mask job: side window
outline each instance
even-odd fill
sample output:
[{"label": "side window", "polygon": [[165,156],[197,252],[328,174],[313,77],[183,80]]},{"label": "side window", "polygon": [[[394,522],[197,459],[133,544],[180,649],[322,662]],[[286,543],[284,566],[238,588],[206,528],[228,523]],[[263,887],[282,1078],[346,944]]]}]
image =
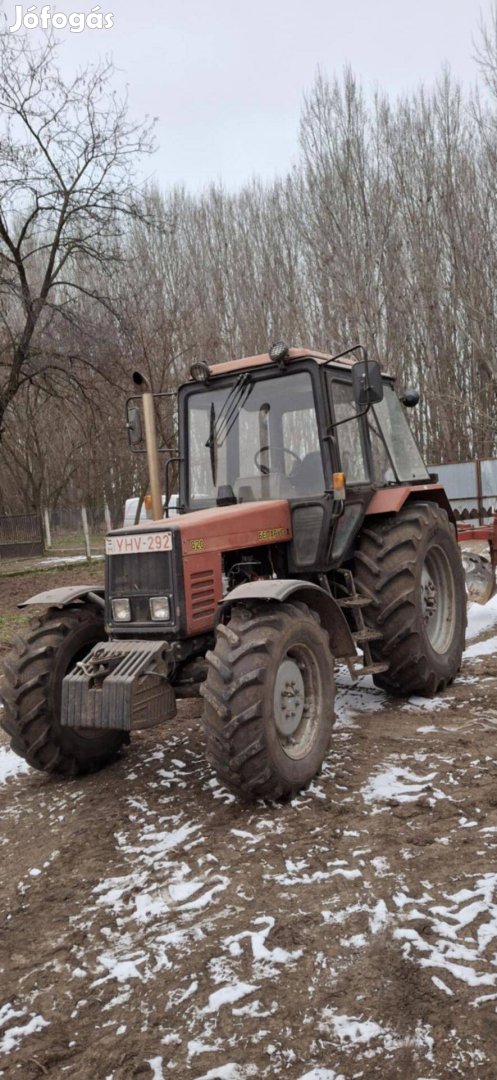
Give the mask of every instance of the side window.
[{"label": "side window", "polygon": [[395,477],[388,452],[379,431],[377,418],[371,409],[367,417],[367,424],[370,440],[374,476],[374,480],[382,486],[386,483],[395,481]]},{"label": "side window", "polygon": [[[362,483],[368,481],[368,476],[361,433],[360,421],[355,418],[357,411],[353,396],[351,384],[332,380],[331,389],[335,418],[339,425],[335,430],[338,443],[342,469],[346,476],[347,484]],[[345,423],[338,423],[341,421],[349,421]]]}]

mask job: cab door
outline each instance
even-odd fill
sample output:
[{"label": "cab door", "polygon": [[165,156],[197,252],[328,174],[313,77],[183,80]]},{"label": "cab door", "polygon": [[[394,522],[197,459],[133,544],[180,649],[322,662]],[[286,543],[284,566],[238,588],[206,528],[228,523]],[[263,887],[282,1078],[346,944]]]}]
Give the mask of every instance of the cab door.
[{"label": "cab door", "polygon": [[331,554],[331,559],[334,566],[339,565],[349,557],[352,552],[354,540],[361,525],[372,494],[372,482],[369,442],[363,417],[357,417],[357,407],[354,400],[351,379],[339,372],[326,371],[327,389],[332,420],[331,437],[335,452],[334,456],[346,478],[346,494],[343,511],[335,526]]}]

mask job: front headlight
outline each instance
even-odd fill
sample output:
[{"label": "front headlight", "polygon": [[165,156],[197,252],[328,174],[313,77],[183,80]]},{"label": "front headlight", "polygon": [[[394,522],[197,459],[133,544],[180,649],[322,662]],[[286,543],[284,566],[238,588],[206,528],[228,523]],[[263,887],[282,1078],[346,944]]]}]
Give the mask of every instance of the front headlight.
[{"label": "front headlight", "polygon": [[113,599],[111,603],[113,619],[118,622],[131,621],[131,613],[130,600],[126,598],[120,598],[118,599]]},{"label": "front headlight", "polygon": [[152,597],[150,600],[150,611],[152,620],[159,621],[168,621],[170,618],[170,606],[169,597]]}]

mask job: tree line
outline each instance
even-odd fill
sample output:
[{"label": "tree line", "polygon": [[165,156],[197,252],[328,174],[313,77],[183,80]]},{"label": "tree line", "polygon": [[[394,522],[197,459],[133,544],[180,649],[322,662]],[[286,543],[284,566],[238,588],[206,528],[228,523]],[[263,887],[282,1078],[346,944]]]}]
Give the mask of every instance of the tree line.
[{"label": "tree line", "polygon": [[[194,360],[217,361],[263,351],[276,339],[336,352],[360,340],[403,387],[419,387],[421,404],[410,418],[427,461],[442,462],[497,455],[495,412],[497,369],[497,18],[495,8],[479,32],[476,88],[468,93],[444,70],[435,85],[394,100],[379,92],[371,99],[352,70],[332,81],[320,72],[301,109],[299,161],[290,172],[271,183],[253,181],[233,194],[216,185],[196,196],[183,189],[137,188],[132,168],[141,154],[153,151],[153,126],[129,122],[126,101],[115,95],[113,67],[105,63],[65,81],[58,67],[57,46],[49,34],[38,46],[0,33],[0,384],[0,513],[84,503],[90,510],[106,502],[117,521],[125,498],[142,490],[146,480],[143,460],[128,453],[123,404],[131,391],[130,371],[143,368],[159,392],[176,388]],[[163,440],[174,446],[176,421],[172,407],[164,417]]]}]

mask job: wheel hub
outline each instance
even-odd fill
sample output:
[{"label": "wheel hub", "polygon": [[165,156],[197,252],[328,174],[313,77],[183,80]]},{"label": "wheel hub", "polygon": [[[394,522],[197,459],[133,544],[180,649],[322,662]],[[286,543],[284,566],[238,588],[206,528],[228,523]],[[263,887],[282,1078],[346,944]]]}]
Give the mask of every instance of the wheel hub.
[{"label": "wheel hub", "polygon": [[441,655],[445,654],[453,641],[456,627],[455,618],[455,584],[452,569],[447,554],[441,545],[434,544],[426,553],[420,581],[421,597],[421,610],[427,638],[432,649]]},{"label": "wheel hub", "polygon": [[305,705],[305,698],[304,683],[300,669],[294,660],[287,658],[281,663],[277,673],[274,689],[274,716],[275,724],[280,734],[287,738],[295,733],[301,722]]},{"label": "wheel hub", "polygon": [[428,622],[436,613],[438,605],[438,591],[434,582],[425,565],[422,571],[422,576],[421,585],[423,610],[425,622]]}]

